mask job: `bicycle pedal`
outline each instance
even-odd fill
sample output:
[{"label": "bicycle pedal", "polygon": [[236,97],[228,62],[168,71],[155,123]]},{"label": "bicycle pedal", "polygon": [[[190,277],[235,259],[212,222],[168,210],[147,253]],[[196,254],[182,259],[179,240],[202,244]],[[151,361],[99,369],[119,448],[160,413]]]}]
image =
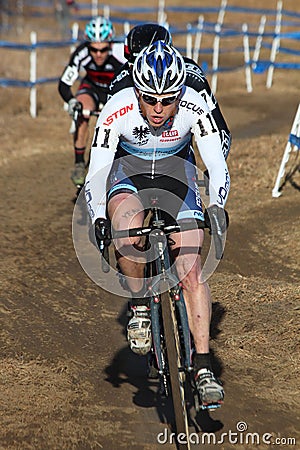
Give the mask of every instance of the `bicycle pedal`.
[{"label": "bicycle pedal", "polygon": [[224,402],[217,402],[219,403],[205,404],[201,404],[200,407],[201,410],[206,410],[213,411],[221,407],[223,403]]},{"label": "bicycle pedal", "polygon": [[223,403],[223,401],[215,402],[217,403],[202,403],[199,397],[199,395],[197,391],[195,392],[194,393],[194,405],[197,412],[207,410],[213,411],[221,407]]}]

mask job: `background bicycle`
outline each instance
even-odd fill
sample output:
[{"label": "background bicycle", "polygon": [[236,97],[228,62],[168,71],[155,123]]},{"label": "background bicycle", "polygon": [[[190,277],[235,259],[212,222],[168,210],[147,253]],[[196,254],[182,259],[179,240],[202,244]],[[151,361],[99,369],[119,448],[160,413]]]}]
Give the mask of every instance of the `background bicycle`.
[{"label": "background bicycle", "polygon": [[[81,106],[77,106],[75,110],[74,114],[71,120],[71,125],[69,131],[69,133],[74,135],[74,139],[76,139],[76,135],[79,123],[86,118],[90,118],[88,119],[95,117],[97,121],[97,119],[103,107],[104,106],[101,102],[96,110],[92,110],[82,109],[82,107]],[[74,201],[75,202],[79,195],[83,186],[82,182],[75,185],[77,189],[75,196]],[[88,157],[87,160],[85,164],[85,170],[87,170],[89,165],[89,159],[90,155],[88,153]]]}]

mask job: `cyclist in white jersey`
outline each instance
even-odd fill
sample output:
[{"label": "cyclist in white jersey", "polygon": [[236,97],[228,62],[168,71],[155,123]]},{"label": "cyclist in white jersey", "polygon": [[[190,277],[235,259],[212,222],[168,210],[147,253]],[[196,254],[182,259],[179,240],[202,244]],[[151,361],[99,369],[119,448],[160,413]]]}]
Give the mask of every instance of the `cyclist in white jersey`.
[{"label": "cyclist in white jersey", "polygon": [[[195,160],[190,140],[194,137],[200,156],[210,175],[210,202],[207,209],[217,226],[225,231],[224,207],[229,193],[230,179],[215,121],[205,101],[199,93],[185,85],[186,73],[184,60],[177,50],[161,41],[157,41],[143,50],[136,58],[133,69],[134,86],[116,93],[104,107],[96,125],[91,151],[91,158],[85,186],[86,199],[89,212],[95,227],[96,240],[100,240],[98,230],[104,226],[108,229],[111,223],[115,230],[142,227],[148,198],[144,194],[149,188],[164,191],[160,198],[160,207],[178,221],[192,219],[205,220],[196,182],[196,169],[188,163]],[[208,284],[201,280],[201,259],[200,252],[204,237],[203,230],[198,229],[172,235],[174,254],[178,276],[182,280],[184,297],[196,351],[194,359],[195,380],[202,401],[208,404],[222,402],[224,395],[223,388],[212,372],[209,349],[209,334],[211,315],[211,299]],[[127,335],[131,349],[138,354],[146,354],[150,349],[151,326],[149,308],[145,295],[144,277],[144,258],[139,237],[115,241],[117,259],[132,295],[132,316],[127,327]]]},{"label": "cyclist in white jersey", "polygon": [[[109,87],[109,98],[113,95],[124,88],[133,86],[132,71],[133,64],[136,57],[143,48],[147,47],[154,42],[158,40],[162,40],[168,45],[172,45],[172,37],[169,31],[161,25],[153,23],[143,23],[132,28],[126,37],[124,48],[124,58],[128,60],[116,73]],[[231,139],[231,133],[221,110],[219,103],[213,93],[202,69],[190,58],[183,56],[186,67],[186,78],[185,85],[190,87],[200,93],[207,103],[217,127],[222,144],[223,153],[226,160],[230,151]]]}]

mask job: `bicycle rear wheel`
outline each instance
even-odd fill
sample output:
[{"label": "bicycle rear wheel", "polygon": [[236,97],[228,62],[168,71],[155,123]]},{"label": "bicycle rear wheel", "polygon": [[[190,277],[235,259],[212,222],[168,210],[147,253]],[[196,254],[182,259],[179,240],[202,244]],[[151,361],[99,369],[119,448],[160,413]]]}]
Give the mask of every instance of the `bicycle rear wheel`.
[{"label": "bicycle rear wheel", "polygon": [[172,299],[168,291],[166,291],[161,294],[161,302],[163,323],[166,345],[170,380],[175,418],[176,428],[176,433],[177,439],[180,433],[182,433],[178,442],[176,439],[179,450],[190,450],[188,419],[185,397],[185,373],[183,369],[183,358],[181,358],[181,350],[178,329],[176,316]]}]

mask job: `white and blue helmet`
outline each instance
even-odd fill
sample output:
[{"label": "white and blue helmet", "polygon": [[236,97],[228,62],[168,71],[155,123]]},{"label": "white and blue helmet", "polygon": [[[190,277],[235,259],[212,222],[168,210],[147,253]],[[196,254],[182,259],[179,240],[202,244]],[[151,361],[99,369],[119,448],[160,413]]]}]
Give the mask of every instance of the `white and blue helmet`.
[{"label": "white and blue helmet", "polygon": [[160,95],[179,91],[184,85],[186,77],[186,70],[184,61],[178,50],[160,40],[155,42],[148,47],[142,50],[136,58],[134,64],[132,73],[135,87],[145,93]]},{"label": "white and blue helmet", "polygon": [[98,17],[93,19],[86,25],[85,30],[85,37],[87,41],[94,42],[108,42],[112,41],[112,40],[115,35],[114,29],[111,21],[102,17]]}]

